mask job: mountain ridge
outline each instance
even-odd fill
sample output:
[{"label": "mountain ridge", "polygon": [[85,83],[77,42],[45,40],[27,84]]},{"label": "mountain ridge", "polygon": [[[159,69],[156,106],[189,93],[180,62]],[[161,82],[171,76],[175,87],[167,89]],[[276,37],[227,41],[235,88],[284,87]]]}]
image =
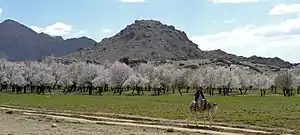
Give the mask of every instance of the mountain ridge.
[{"label": "mountain ridge", "polygon": [[[94,40],[85,36],[74,38],[63,39],[61,36],[51,36],[43,32],[37,33],[25,25],[11,19],[7,19],[0,23],[0,56],[9,58],[7,60],[38,60],[43,58],[52,54],[57,57],[66,58],[71,58],[75,53],[77,59],[81,59],[80,57],[88,56],[87,58],[81,60],[92,60],[96,58],[100,58],[113,61],[125,57],[129,57],[132,59],[138,58],[142,59],[155,60],[174,59],[172,60],[185,59],[205,59],[210,58],[230,59],[240,61],[246,61],[261,64],[272,65],[283,68],[288,68],[298,64],[285,61],[277,57],[271,58],[272,57],[267,58],[254,55],[250,57],[239,56],[225,52],[219,49],[207,51],[201,50],[201,45],[192,42],[187,36],[185,32],[177,29],[171,25],[162,24],[160,21],[152,20],[135,20],[134,23],[128,25],[113,36],[108,38],[104,38],[98,43]],[[98,56],[89,55],[96,51],[95,54],[101,54]],[[119,49],[121,48],[121,51],[114,51]]]},{"label": "mountain ridge", "polygon": [[260,64],[271,65],[276,66],[282,68],[289,68],[297,65],[300,63],[293,63],[286,61],[283,60],[278,57],[264,57],[253,55],[249,57],[242,56],[238,56],[234,54],[228,53],[225,52],[219,49],[214,50],[206,51],[206,52],[208,55],[208,57],[216,58],[229,59],[239,61],[243,61],[250,62],[254,64]]},{"label": "mountain ridge", "polygon": [[[38,33],[34,31],[28,27],[16,21],[8,19],[0,23],[0,52],[2,57],[6,57],[9,60],[15,61],[24,60],[38,60],[50,55],[61,56],[75,51],[79,49],[79,48],[83,48],[91,46],[97,42],[87,37],[83,37],[64,40],[62,37],[56,36],[51,36],[45,33]],[[14,53],[17,51],[19,53]]]}]

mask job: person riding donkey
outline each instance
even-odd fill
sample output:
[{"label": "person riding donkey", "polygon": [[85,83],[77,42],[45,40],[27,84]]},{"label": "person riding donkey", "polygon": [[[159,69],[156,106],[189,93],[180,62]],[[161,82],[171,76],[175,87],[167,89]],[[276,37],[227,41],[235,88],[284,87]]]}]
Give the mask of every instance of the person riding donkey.
[{"label": "person riding donkey", "polygon": [[200,87],[197,91],[195,95],[195,101],[198,105],[199,109],[204,110],[205,108],[206,100],[203,92],[203,88]]},{"label": "person riding donkey", "polygon": [[194,116],[195,124],[197,125],[196,115],[198,112],[203,113],[204,119],[204,125],[205,125],[206,118],[204,112],[208,113],[210,117],[209,116],[210,122],[210,127],[212,124],[212,119],[218,108],[218,105],[216,103],[209,101],[205,99],[204,92],[203,88],[200,87],[197,91],[195,95],[195,99],[191,102],[189,106],[189,110],[190,114],[187,120],[187,123],[189,123],[190,118],[193,114]]}]

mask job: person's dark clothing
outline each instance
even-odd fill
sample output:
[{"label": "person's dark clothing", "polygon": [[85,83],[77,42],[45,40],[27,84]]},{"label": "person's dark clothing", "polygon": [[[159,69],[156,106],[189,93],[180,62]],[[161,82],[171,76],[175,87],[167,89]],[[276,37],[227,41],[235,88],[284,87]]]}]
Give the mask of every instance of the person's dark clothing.
[{"label": "person's dark clothing", "polygon": [[195,95],[195,101],[197,102],[200,96],[204,99],[205,99],[205,98],[202,88],[198,89]]},{"label": "person's dark clothing", "polygon": [[[206,100],[204,96],[204,94],[202,88],[201,88],[199,89],[198,89],[195,95],[195,99],[194,99],[197,104],[198,102],[200,109],[202,108],[203,109],[206,107],[204,105],[206,101],[204,100]],[[202,99],[199,104],[198,101],[199,103],[199,98],[201,95]]]}]

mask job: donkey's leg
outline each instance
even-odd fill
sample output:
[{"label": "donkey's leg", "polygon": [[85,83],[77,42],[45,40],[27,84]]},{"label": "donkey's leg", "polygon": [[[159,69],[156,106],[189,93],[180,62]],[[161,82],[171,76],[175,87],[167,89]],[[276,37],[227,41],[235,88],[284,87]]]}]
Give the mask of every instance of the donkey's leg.
[{"label": "donkey's leg", "polygon": [[191,111],[190,110],[189,115],[187,119],[187,126],[189,126],[190,119],[193,114],[193,111]]},{"label": "donkey's leg", "polygon": [[213,116],[212,112],[209,112],[210,124],[210,128],[212,125],[212,120]]},{"label": "donkey's leg", "polygon": [[205,111],[203,111],[204,122],[202,123],[204,123],[204,127],[206,127],[206,118]]},{"label": "donkey's leg", "polygon": [[198,126],[197,119],[197,112],[195,110],[194,117],[195,125]]}]

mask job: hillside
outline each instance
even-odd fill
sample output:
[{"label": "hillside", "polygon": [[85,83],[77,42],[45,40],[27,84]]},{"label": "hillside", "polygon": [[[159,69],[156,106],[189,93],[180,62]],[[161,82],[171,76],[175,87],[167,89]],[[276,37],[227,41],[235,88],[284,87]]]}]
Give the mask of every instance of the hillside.
[{"label": "hillside", "polygon": [[76,38],[64,40],[62,37],[53,37],[44,33],[37,33],[31,29],[24,25],[20,23],[13,20],[8,19],[0,23],[0,56],[5,57],[10,60],[36,60],[44,58],[42,57],[48,56],[52,54],[56,56],[61,56],[75,51],[81,48],[85,48],[94,45],[96,42],[93,40],[86,37]]},{"label": "hillside", "polygon": [[174,26],[170,25],[162,24],[161,22],[153,20],[136,20],[135,22],[129,25],[112,37],[103,39],[98,45],[90,48],[84,49],[74,53],[69,54],[61,58],[74,59],[82,61],[89,61],[102,62],[107,60],[112,61],[118,60],[124,57],[128,57],[130,59],[142,59],[150,61],[165,60],[170,60],[213,59],[217,58],[220,59],[224,59],[232,61],[241,62],[262,64],[266,64],[268,66],[275,66],[281,68],[288,68],[293,66],[293,64],[282,60],[276,57],[277,58],[249,57],[249,58],[232,54],[227,53],[219,49],[218,50],[204,51],[200,50],[202,45],[199,45],[200,49],[199,50],[198,45],[192,42],[183,31],[177,30]]},{"label": "hillside", "polygon": [[65,56],[68,58],[75,58],[80,60],[113,61],[118,60],[124,57],[128,57],[131,59],[159,60],[172,59],[196,59],[203,58],[203,53],[198,47],[198,45],[189,40],[186,34],[182,31],[175,29],[175,27],[162,24],[161,22],[152,20],[139,20],[130,25],[129,25],[114,36],[112,37],[103,39],[98,45],[88,49],[82,50],[78,52]]},{"label": "hillside", "polygon": [[289,68],[296,65],[296,64],[291,63],[287,61],[285,61],[277,57],[272,58],[268,58],[255,56],[247,57],[239,56],[232,54],[227,53],[219,49],[216,50],[206,51],[206,58],[218,58],[230,60],[237,61],[241,61],[254,64],[262,64],[266,65],[279,67],[282,68]]}]

